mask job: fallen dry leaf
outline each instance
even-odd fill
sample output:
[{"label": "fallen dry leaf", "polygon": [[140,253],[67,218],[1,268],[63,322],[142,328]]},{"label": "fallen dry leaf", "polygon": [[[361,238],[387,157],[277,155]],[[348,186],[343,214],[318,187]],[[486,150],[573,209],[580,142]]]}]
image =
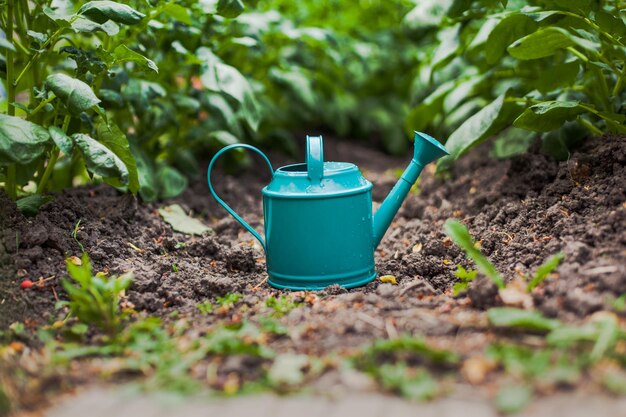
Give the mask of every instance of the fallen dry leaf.
[{"label": "fallen dry leaf", "polygon": [[494,370],[497,366],[496,362],[483,356],[472,356],[464,361],[461,369],[461,373],[465,379],[473,385],[477,385],[483,383],[490,372]]}]

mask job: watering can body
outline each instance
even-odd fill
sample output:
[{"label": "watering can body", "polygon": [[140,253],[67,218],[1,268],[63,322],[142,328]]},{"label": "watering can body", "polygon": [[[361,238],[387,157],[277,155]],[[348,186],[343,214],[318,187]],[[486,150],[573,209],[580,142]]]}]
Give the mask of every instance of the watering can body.
[{"label": "watering can body", "polygon": [[[267,157],[258,149],[249,145],[237,144],[225,147],[216,154],[209,165],[208,174],[209,187],[216,200],[248,230],[258,239],[266,253],[266,262],[269,284],[277,288],[295,290],[318,290],[334,284],[347,288],[361,286],[375,279],[374,251],[403,201],[425,164],[437,157],[447,154],[444,147],[431,137],[416,132],[416,147],[425,145],[429,154],[424,157],[424,150],[420,151],[421,159],[414,157],[401,178],[376,213],[372,215],[372,184],[364,178],[356,165],[345,162],[324,162],[322,137],[316,136],[307,137],[306,163],[283,166],[274,172]],[[251,227],[215,193],[211,183],[210,174],[214,163],[221,154],[236,147],[248,148],[260,154],[266,161],[273,173],[272,181],[262,189],[265,232],[264,238]]]}]

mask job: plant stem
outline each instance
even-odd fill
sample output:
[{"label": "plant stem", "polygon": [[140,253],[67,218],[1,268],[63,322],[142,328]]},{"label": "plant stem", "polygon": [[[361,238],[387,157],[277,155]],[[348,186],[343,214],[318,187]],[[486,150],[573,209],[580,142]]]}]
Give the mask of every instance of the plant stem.
[{"label": "plant stem", "polygon": [[[7,114],[10,116],[15,116],[15,108],[13,104],[15,101],[15,85],[13,84],[14,72],[14,53],[9,48],[6,53],[6,62],[7,84],[8,93]],[[7,193],[12,200],[16,200],[17,196],[16,181],[16,164],[10,164],[7,168],[7,174],[5,186]],[[7,0],[7,31],[6,35],[9,42],[13,44],[13,32],[14,0]]]},{"label": "plant stem", "polygon": [[583,118],[579,118],[578,120],[581,125],[587,129],[593,134],[597,136],[602,136],[603,132],[592,124],[592,123],[587,120]]},{"label": "plant stem", "polygon": [[[38,184],[37,189],[37,193],[40,194],[44,191],[48,180],[53,171],[60,152],[60,149],[55,145],[51,151],[51,155],[46,168],[42,177]],[[66,115],[63,123],[62,130],[67,133],[68,128],[71,120],[71,115]]]},{"label": "plant stem", "polygon": [[35,115],[49,103],[55,99],[56,97],[52,92],[50,97],[47,99],[40,102],[30,114],[29,117],[31,117]]},{"label": "plant stem", "polygon": [[616,83],[612,91],[612,96],[615,97],[619,94],[623,85],[624,79],[626,76],[626,64],[619,75],[618,73],[618,78]]},{"label": "plant stem", "polygon": [[16,164],[14,163],[7,166],[7,174],[5,186],[8,194],[11,200],[15,201],[17,198],[16,172]]},{"label": "plant stem", "polygon": [[583,62],[588,63],[589,61],[589,59],[583,54],[574,48],[572,47],[567,47],[566,49],[574,55],[583,61]]},{"label": "plant stem", "polygon": [[[13,82],[14,76],[14,52],[7,48],[6,54],[7,78],[8,100],[8,105],[7,109],[8,115],[13,116],[15,115],[15,109],[13,105],[15,101],[15,86]],[[14,4],[14,0],[8,0],[7,5],[7,13],[8,17],[7,26],[7,32],[6,34],[8,42],[13,43],[13,24]]]},{"label": "plant stem", "polygon": [[[38,52],[31,57],[24,68],[18,76],[14,84],[17,85],[21,79],[35,62],[39,57],[42,54]],[[67,28],[63,27],[56,30],[44,43],[40,48],[41,50],[45,49],[49,45],[53,46],[56,41],[56,38]],[[77,17],[70,19],[70,25],[75,21]]]}]

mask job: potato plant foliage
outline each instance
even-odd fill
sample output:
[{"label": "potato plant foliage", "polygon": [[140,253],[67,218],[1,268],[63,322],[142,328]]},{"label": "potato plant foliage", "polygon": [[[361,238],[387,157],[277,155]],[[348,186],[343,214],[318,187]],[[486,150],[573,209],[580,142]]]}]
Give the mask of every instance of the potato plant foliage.
[{"label": "potato plant foliage", "polygon": [[[96,178],[120,189],[139,194],[146,201],[177,196],[200,171],[198,163],[220,147],[240,140],[295,151],[293,136],[305,129],[330,130],[340,136],[379,138],[388,151],[399,153],[407,150],[407,131],[425,130],[447,141],[453,159],[495,134],[494,154],[501,158],[523,152],[539,134],[545,150],[558,157],[567,157],[569,147],[587,136],[610,132],[624,133],[624,3],[617,0],[419,0],[376,2],[258,0],[132,0],[126,1],[0,0],[0,172],[0,182],[12,199],[29,199],[29,207],[46,200],[30,195],[54,191]],[[229,164],[247,163],[244,154],[233,154]]]},{"label": "potato plant foliage", "polygon": [[[569,148],[589,135],[600,135],[605,132],[625,133],[624,84],[625,79],[626,33],[624,2],[616,0],[510,0],[451,0],[445,1],[433,0],[419,3],[406,17],[407,24],[426,30],[436,24],[437,42],[421,53],[426,64],[421,66],[413,86],[413,106],[406,120],[406,128],[431,130],[440,136],[449,136],[446,144],[452,155],[448,160],[457,158],[472,147],[492,136],[500,135],[494,146],[494,154],[498,157],[506,157],[525,151],[537,135],[541,135],[543,150],[558,158],[567,159]],[[441,15],[433,20],[433,14],[438,11]]]}]

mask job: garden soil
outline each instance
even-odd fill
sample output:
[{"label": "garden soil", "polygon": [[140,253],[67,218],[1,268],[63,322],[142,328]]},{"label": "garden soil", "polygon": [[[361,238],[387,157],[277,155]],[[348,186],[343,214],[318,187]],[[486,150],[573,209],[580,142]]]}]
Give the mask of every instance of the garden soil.
[{"label": "garden soil", "polygon": [[[434,176],[434,166],[429,166],[397,215],[376,253],[378,275],[395,275],[397,286],[377,280],[352,291],[335,286],[316,293],[296,292],[296,298],[304,304],[279,320],[289,331],[289,336],[270,342],[277,351],[318,355],[350,353],[376,339],[394,337],[403,333],[424,335],[432,344],[468,355],[480,352],[493,337],[484,314],[485,308],[504,304],[494,284],[480,275],[465,293],[455,296],[451,288],[458,280],[453,274],[459,265],[469,268],[474,266],[443,231],[443,222],[454,217],[466,224],[476,241],[508,282],[526,280],[547,257],[563,251],[564,261],[531,295],[530,302],[548,316],[577,323],[596,311],[610,309],[615,298],[626,292],[626,137],[593,138],[572,154],[568,161],[557,162],[539,151],[539,144],[528,153],[509,160],[490,160],[488,145],[479,146],[457,162],[446,180]],[[89,254],[95,270],[112,275],[132,271],[135,280],[126,293],[125,305],[167,319],[173,314],[191,317],[199,332],[218,322],[254,320],[269,312],[263,300],[284,293],[266,284],[265,259],[259,244],[214,201],[201,177],[177,200],[148,205],[106,186],[76,188],[59,193],[32,218],[22,216],[4,194],[0,195],[0,218],[2,222],[0,300],[0,329],[17,320],[32,326],[56,321],[64,316],[54,308],[56,301],[65,297],[60,280],[66,276],[65,258],[80,255],[83,247]],[[387,194],[409,159],[390,157],[356,143],[325,140],[325,159],[355,162],[374,184],[373,196],[375,208]],[[218,193],[257,230],[262,230],[261,189],[270,179],[260,163],[235,176],[216,171],[213,182]],[[186,212],[210,226],[213,232],[198,236],[177,233],[159,216],[158,207],[178,203]],[[195,305],[234,292],[243,296],[232,310],[201,315]],[[272,155],[274,166],[298,161],[279,155]],[[29,290],[20,289],[21,280],[30,279],[37,284]]]}]

